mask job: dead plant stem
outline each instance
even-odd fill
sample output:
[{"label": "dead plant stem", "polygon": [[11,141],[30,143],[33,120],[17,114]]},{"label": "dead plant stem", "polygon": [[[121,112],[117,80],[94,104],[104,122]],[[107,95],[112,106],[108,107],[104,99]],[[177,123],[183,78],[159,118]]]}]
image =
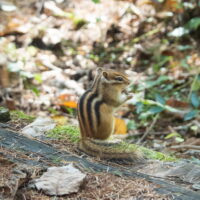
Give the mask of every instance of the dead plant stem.
[{"label": "dead plant stem", "polygon": [[157,114],[154,118],[150,126],[148,127],[147,128],[145,132],[142,137],[138,140],[137,144],[139,144],[145,139],[152,129],[157,121],[159,117],[159,114]]}]

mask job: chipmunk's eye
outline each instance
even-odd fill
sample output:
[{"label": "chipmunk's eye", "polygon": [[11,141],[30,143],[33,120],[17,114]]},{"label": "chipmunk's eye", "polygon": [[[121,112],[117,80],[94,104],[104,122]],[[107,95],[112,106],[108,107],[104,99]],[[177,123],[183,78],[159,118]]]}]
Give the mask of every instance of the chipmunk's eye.
[{"label": "chipmunk's eye", "polygon": [[117,76],[116,78],[115,76],[115,80],[119,81],[123,81],[123,78],[121,76]]}]

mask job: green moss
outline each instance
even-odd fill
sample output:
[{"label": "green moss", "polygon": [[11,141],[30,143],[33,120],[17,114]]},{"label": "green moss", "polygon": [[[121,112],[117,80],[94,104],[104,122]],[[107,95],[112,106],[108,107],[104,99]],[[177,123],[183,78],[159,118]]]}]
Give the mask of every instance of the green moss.
[{"label": "green moss", "polygon": [[110,146],[113,150],[115,150],[119,152],[125,152],[129,153],[133,152],[140,147],[134,144],[129,144],[123,141],[122,142],[114,144]]},{"label": "green moss", "polygon": [[155,151],[144,147],[139,147],[139,148],[149,160],[150,159],[165,161],[176,161],[177,159],[176,157],[164,154],[160,152]]},{"label": "green moss", "polygon": [[[129,144],[125,142],[121,142],[121,143],[114,144],[116,143],[111,143],[111,145],[109,145],[109,148],[113,151],[121,152],[125,152],[130,153],[136,150],[140,151],[144,154],[145,158],[149,159],[165,161],[173,161],[178,160],[173,156],[165,155],[165,154],[143,147],[133,144]],[[53,138],[60,139],[64,139],[69,140],[73,143],[75,143],[79,142],[80,138],[80,133],[78,127],[76,127],[69,125],[65,125],[63,126],[58,126],[52,130],[48,132],[47,136]]]},{"label": "green moss", "polygon": [[35,118],[35,117],[28,115],[21,111],[17,110],[13,111],[10,112],[10,113],[12,121],[13,120],[22,119],[23,120],[27,120],[28,122],[32,122]]},{"label": "green moss", "polygon": [[57,158],[53,158],[52,161],[54,164],[59,164],[63,161],[61,159],[56,157]]},{"label": "green moss", "polygon": [[73,126],[69,125],[64,125],[62,126],[58,126],[53,129],[52,130],[48,132],[47,136],[52,138],[59,139],[68,139],[72,142],[75,143],[79,141],[80,137],[80,135],[78,127]]},{"label": "green moss", "polygon": [[173,161],[177,160],[174,156],[170,156],[147,148],[133,144],[129,144],[125,142],[123,142],[118,144],[111,147],[114,149],[112,150],[116,149],[117,151],[121,151],[129,153],[135,151],[136,149],[142,153],[144,154],[145,158],[149,159],[165,161]]}]

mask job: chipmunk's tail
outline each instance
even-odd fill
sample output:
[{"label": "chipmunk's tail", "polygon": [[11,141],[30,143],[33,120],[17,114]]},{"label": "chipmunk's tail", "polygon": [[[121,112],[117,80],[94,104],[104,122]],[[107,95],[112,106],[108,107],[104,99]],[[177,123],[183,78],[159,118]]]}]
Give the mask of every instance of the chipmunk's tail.
[{"label": "chipmunk's tail", "polygon": [[89,155],[92,156],[98,157],[102,159],[115,160],[127,160],[133,162],[143,162],[145,161],[143,153],[139,150],[137,146],[132,144],[128,144],[124,142],[120,142],[114,143],[109,142],[100,140],[92,139],[86,138],[88,139],[82,139],[79,144],[79,149]]}]

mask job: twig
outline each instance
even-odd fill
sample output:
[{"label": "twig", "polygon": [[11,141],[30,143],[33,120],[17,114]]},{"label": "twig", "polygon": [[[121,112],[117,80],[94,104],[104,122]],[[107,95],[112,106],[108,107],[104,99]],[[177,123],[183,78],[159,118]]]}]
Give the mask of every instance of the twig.
[{"label": "twig", "polygon": [[153,120],[153,122],[151,124],[146,130],[144,134],[137,142],[137,144],[141,143],[144,139],[145,137],[146,139],[146,137],[150,132],[154,126],[157,121],[157,120],[159,116],[159,114],[157,114]]},{"label": "twig", "polygon": [[188,100],[190,100],[192,92],[193,92],[193,89],[194,85],[198,79],[199,74],[198,72],[195,76],[193,81],[191,85],[188,97]]},{"label": "twig", "polygon": [[[163,132],[163,131],[156,132],[154,131],[150,131],[149,134],[151,135],[155,135],[157,136],[162,135],[166,135],[170,133],[167,131]],[[143,135],[143,133],[141,132],[137,133],[133,133],[129,134],[126,136],[124,137],[134,136],[135,137],[139,137]]]},{"label": "twig", "polygon": [[200,150],[200,146],[194,145],[173,145],[175,146],[171,146],[170,149],[193,149]]},{"label": "twig", "polygon": [[141,40],[146,38],[147,36],[151,36],[159,32],[160,32],[160,28],[158,28],[156,29],[150,30],[150,31],[138,37],[134,38],[131,42],[131,44],[137,43]]},{"label": "twig", "polygon": [[193,120],[195,121],[190,122],[187,124],[180,126],[174,127],[174,130],[179,130],[188,129],[193,125],[197,126],[199,131],[200,127],[200,123],[196,120]]}]

